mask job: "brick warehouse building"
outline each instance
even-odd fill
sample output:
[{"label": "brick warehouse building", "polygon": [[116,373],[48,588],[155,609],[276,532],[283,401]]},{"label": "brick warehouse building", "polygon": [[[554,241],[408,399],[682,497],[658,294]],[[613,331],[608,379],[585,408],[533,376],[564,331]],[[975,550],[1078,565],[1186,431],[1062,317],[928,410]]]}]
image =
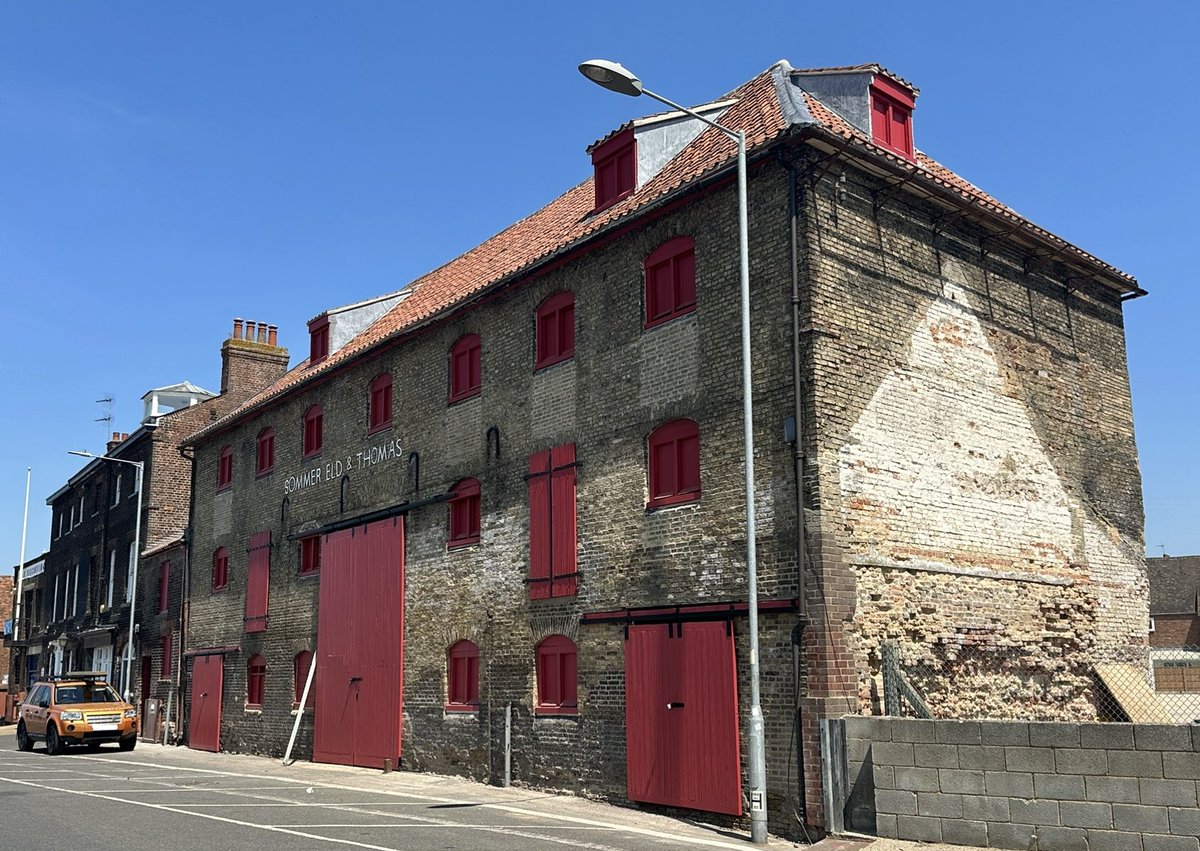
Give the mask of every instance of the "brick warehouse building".
[{"label": "brick warehouse building", "polygon": [[[309,667],[315,655],[314,712],[301,714],[298,753],[321,761],[454,772],[494,781],[504,774],[507,717],[511,717],[511,775],[518,782],[664,806],[743,815],[747,648],[734,146],[688,117],[673,112],[628,123],[589,148],[596,174],[542,209],[393,295],[321,313],[310,322],[311,357],[230,415],[196,434],[189,634],[188,739],[194,748],[283,753]],[[790,833],[795,810],[822,824],[816,719],[873,709],[883,641],[948,665],[962,646],[977,648],[972,668],[944,672],[976,706],[1056,717],[1096,716],[1090,669],[1098,659],[1145,657],[1147,610],[1141,496],[1124,349],[1122,301],[1143,293],[1132,278],[1036,226],[912,147],[916,88],[875,65],[798,72],[782,61],[700,112],[747,132],[763,689],[771,826]],[[1019,671],[989,651],[1023,653]]]},{"label": "brick warehouse building", "polygon": [[[103,670],[123,692],[127,687],[145,716],[146,699],[154,697],[166,706],[178,682],[183,588],[187,563],[182,538],[189,518],[192,464],[179,452],[182,439],[207,423],[215,421],[285,373],[288,353],[274,344],[274,329],[255,325],[262,340],[241,337],[239,319],[237,339],[226,340],[222,348],[221,394],[213,394],[187,382],[154,389],[144,394],[144,417],[134,433],[114,433],[106,448],[107,457],[144,464],[140,540],[136,542],[137,467],[94,457],[46,501],[52,508],[51,545],[45,557],[45,570],[38,578],[41,594],[34,597],[25,589],[27,604],[16,665],[30,676],[76,670]],[[137,562],[136,643],[129,684],[123,681],[123,660],[128,640],[135,558]]]}]

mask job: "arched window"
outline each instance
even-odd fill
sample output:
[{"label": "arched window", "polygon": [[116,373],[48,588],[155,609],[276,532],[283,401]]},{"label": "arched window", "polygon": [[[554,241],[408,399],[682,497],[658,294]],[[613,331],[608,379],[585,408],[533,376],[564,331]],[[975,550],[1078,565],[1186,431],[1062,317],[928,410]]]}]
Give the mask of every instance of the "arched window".
[{"label": "arched window", "polygon": [[460,640],[449,647],[447,664],[448,684],[446,709],[456,711],[472,711],[479,708],[479,651],[477,645],[468,640]]},{"label": "arched window", "polygon": [[448,547],[454,547],[477,543],[480,537],[480,484],[475,478],[461,480],[452,489],[455,495],[449,500],[449,534]]},{"label": "arched window", "polygon": [[392,424],[392,391],[393,381],[391,373],[383,373],[375,378],[370,384],[369,395],[369,431],[378,431]]},{"label": "arched window", "polygon": [[672,239],[655,249],[644,261],[645,299],[645,316],[644,327],[648,329],[694,311],[696,303],[694,239],[686,236]]},{"label": "arched window", "polygon": [[213,591],[220,591],[225,589],[228,583],[228,556],[227,551],[224,547],[220,547],[213,553],[212,576],[212,587]]},{"label": "arched window", "polygon": [[217,481],[217,489],[220,490],[230,487],[232,483],[232,475],[233,453],[232,447],[227,445],[221,449],[219,457]]},{"label": "arched window", "polygon": [[[294,657],[294,707],[299,707],[309,673],[314,653],[308,650],[302,650]],[[310,708],[314,707],[316,688],[315,673],[313,682],[309,690],[308,698],[305,708]]]},{"label": "arched window", "polygon": [[540,714],[577,714],[577,652],[575,643],[564,635],[552,635],[539,642],[536,651],[537,701],[536,712]]},{"label": "arched window", "polygon": [[540,368],[573,358],[575,348],[575,300],[572,292],[560,292],[546,299],[537,310],[536,323],[536,351],[535,368]]},{"label": "arched window", "polygon": [[321,453],[323,438],[323,411],[321,405],[313,405],[306,411],[303,421],[303,432],[302,453],[303,457],[309,457]]},{"label": "arched window", "polygon": [[257,439],[257,456],[256,475],[262,475],[268,473],[273,469],[274,463],[275,433],[273,428],[267,427],[260,432]]},{"label": "arched window", "polygon": [[263,656],[256,654],[248,659],[247,670],[247,695],[246,702],[249,707],[261,707],[263,703],[266,664]]},{"label": "arched window", "polygon": [[475,334],[469,334],[459,339],[452,348],[450,354],[450,388],[449,401],[453,402],[480,394],[481,385],[481,338]]},{"label": "arched window", "polygon": [[690,419],[679,419],[661,425],[650,434],[648,440],[648,508],[670,505],[699,499],[701,495],[700,456],[698,425]]}]

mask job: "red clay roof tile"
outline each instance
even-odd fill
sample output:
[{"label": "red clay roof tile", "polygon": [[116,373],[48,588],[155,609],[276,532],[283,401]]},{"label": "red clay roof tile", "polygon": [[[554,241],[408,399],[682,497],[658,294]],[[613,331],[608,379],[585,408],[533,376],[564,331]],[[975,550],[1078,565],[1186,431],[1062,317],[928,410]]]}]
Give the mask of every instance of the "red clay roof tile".
[{"label": "red clay roof tile", "polygon": [[[412,293],[335,353],[310,368],[305,360],[274,383],[219,420],[193,435],[188,442],[195,442],[292,389],[323,376],[387,340],[396,338],[486,289],[572,247],[605,228],[631,216],[685,186],[730,164],[736,153],[734,142],[719,131],[708,127],[656,175],[624,199],[593,215],[594,187],[590,177],[539,210],[504,229],[483,243],[412,282],[406,289]],[[723,125],[745,131],[750,152],[771,142],[789,130],[776,91],[771,68],[724,97],[737,99],[722,116]],[[926,178],[976,204],[1025,225],[1136,288],[1132,278],[1024,220],[1016,212],[919,151],[916,164]],[[852,142],[872,154],[912,169],[913,164],[883,149],[811,95],[804,93],[806,106],[819,127]],[[875,64],[823,70],[880,70]],[[786,74],[792,70],[782,63],[777,66]]]}]

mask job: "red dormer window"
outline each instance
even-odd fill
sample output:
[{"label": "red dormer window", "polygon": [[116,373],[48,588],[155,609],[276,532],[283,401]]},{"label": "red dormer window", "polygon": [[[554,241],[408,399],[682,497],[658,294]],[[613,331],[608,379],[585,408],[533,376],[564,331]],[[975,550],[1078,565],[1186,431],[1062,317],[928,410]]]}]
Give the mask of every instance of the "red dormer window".
[{"label": "red dormer window", "polygon": [[310,341],[310,365],[315,364],[327,357],[329,353],[329,320],[327,316],[323,316],[309,323]]},{"label": "red dormer window", "polygon": [[912,117],[915,101],[912,91],[885,77],[875,76],[870,88],[871,108],[871,124],[873,141],[885,148],[910,160],[915,159],[912,130]]},{"label": "red dormer window", "polygon": [[595,174],[595,209],[600,210],[631,194],[636,186],[636,146],[633,131],[629,129],[616,135],[595,147],[591,153]]}]

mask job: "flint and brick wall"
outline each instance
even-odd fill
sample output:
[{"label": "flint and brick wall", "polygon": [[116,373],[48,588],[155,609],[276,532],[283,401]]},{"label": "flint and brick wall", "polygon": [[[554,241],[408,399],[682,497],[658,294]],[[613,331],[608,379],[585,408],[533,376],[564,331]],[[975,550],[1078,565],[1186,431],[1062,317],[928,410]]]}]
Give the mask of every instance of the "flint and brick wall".
[{"label": "flint and brick wall", "polygon": [[[504,707],[513,705],[513,775],[516,782],[625,799],[624,632],[618,625],[580,623],[581,613],[633,607],[746,600],[736,241],[733,189],[727,187],[538,278],[529,281],[256,414],[198,444],[190,647],[239,645],[242,652],[226,656],[221,748],[279,755],[290,733],[294,653],[316,647],[318,581],[298,574],[297,544],[286,539],[336,520],[444,492],[465,476],[481,482],[481,543],[447,551],[447,506],[421,507],[407,514],[403,766],[495,780],[502,775]],[[790,407],[790,350],[786,317],[789,257],[783,171],[776,169],[757,182],[751,210],[754,274],[765,284],[754,305],[760,592],[764,599],[789,598],[796,594],[794,497],[790,450],[780,436]],[[530,601],[528,586],[528,458],[534,452],[572,441],[576,445],[579,590],[575,597]],[[762,615],[763,697],[768,737],[772,825],[787,830],[786,778],[794,690],[792,634],[796,616],[785,612]],[[646,512],[646,440],[652,428],[681,416],[699,422],[703,495],[698,503]],[[683,233],[696,238],[697,312],[648,331],[642,330],[642,261],[658,244]],[[535,717],[535,645],[555,632],[578,643],[578,717]],[[573,360],[533,371],[533,318],[541,301],[562,289],[576,293],[576,352]],[[269,628],[256,636],[242,633],[247,540],[260,529],[273,534]],[[479,713],[446,712],[446,649],[464,637],[480,648]],[[465,332],[482,336],[482,395],[447,406],[447,355]],[[394,423],[389,431],[367,436],[367,385],[385,369],[394,375]],[[324,449],[318,460],[300,458],[301,418],[314,402],[324,406]],[[244,709],[246,659],[257,651],[267,658],[266,695],[261,713]],[[326,479],[284,495],[286,478],[338,460],[350,470],[343,500],[339,481]],[[275,471],[259,478],[254,471],[257,433],[267,425],[275,428]],[[230,552],[229,588],[214,594],[208,566],[218,545]],[[233,487],[214,493],[218,455],[225,444],[234,449]],[[368,466],[358,462],[356,453],[396,440],[402,449]],[[748,654],[744,616],[735,621],[736,650],[743,678]],[[406,459],[415,450],[421,459],[419,492]],[[493,425],[500,433],[500,455],[485,437]],[[743,718],[750,684],[739,681]],[[306,738],[295,751],[306,758],[312,747]]]},{"label": "flint and brick wall", "polygon": [[872,783],[878,836],[1030,851],[1196,851],[1200,846],[1200,809],[1197,805],[1200,780],[1200,727],[1102,723],[963,721],[849,717],[845,723],[851,776],[861,785]]},{"label": "flint and brick wall", "polygon": [[836,624],[824,634],[814,629],[807,647],[814,713],[880,712],[880,644],[895,641],[906,669],[930,672],[918,686],[938,716],[998,716],[1018,702],[1037,718],[1096,719],[1091,671],[1099,661],[1146,662],[1147,594],[1142,539],[1142,503],[1125,354],[1122,307],[1117,295],[1067,268],[997,238],[966,217],[956,217],[850,168],[839,201],[831,178],[804,193],[805,275],[808,281],[806,357],[811,373],[815,448],[809,458],[814,560],[824,592],[815,603],[814,622]]}]

